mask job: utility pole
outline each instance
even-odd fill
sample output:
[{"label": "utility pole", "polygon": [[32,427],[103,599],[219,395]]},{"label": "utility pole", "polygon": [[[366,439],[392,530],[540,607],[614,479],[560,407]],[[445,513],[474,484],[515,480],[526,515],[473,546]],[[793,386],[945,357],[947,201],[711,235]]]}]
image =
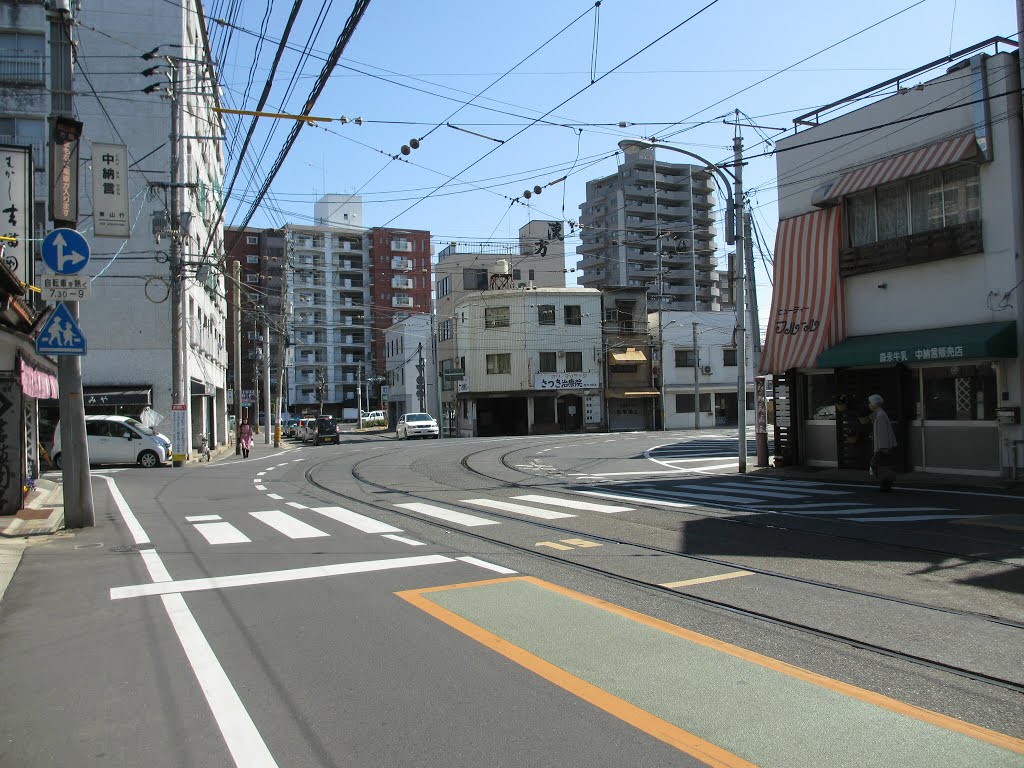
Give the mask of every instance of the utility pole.
[{"label": "utility pole", "polygon": [[[179,148],[179,78],[177,62],[167,57],[169,69],[171,73],[170,104],[171,129],[169,138],[170,144],[169,226],[170,230],[169,263],[171,274],[170,290],[172,365],[172,403],[185,405],[185,436],[189,435],[189,400],[185,383],[184,364],[185,347],[184,332],[184,294],[183,287],[184,271],[182,262],[179,220],[180,215],[179,196],[180,171]],[[188,454],[190,446],[186,436],[186,446],[173,446],[174,454]],[[183,466],[183,460],[171,461],[174,467]]]},{"label": "utility pole", "polygon": [[419,411],[424,413],[425,409],[425,376],[424,378],[425,363],[423,355],[423,346],[421,341],[417,349],[418,359],[416,367],[417,371],[416,386],[416,394],[418,399]]},{"label": "utility pole", "polygon": [[241,349],[241,263],[236,260],[233,264],[234,299],[233,314],[234,348],[234,390],[236,450],[236,455],[241,455],[241,445],[239,430],[242,420],[242,392],[243,384],[242,380]]},{"label": "utility pole", "polygon": [[[62,477],[65,511],[65,525],[69,528],[91,527],[95,525],[94,505],[91,484],[90,463],[86,432],[80,356],[74,355],[62,355],[58,357],[57,368],[59,392],[59,412],[62,447]],[[68,11],[57,11],[50,14],[52,55],[55,67],[54,80],[61,74],[67,85],[67,91],[61,94],[59,106],[54,113],[73,120],[73,98],[70,84],[73,65],[71,35],[72,20]],[[76,324],[79,317],[78,302],[68,301],[66,305]],[[53,224],[75,229],[78,221],[55,220]],[[50,168],[51,176],[58,176],[58,169]],[[51,212],[59,209],[51,200]],[[51,191],[53,195],[57,184],[52,184]],[[77,173],[71,176],[77,180]],[[77,189],[72,193],[77,197]]]},{"label": "utility pole", "polygon": [[281,299],[282,313],[280,319],[278,365],[278,391],[276,409],[276,425],[274,436],[274,447],[280,447],[281,443],[283,398],[284,390],[285,369],[288,343],[290,338],[287,332],[287,318],[290,314],[286,296],[283,269],[282,265],[282,284]]},{"label": "utility pole", "polygon": [[264,412],[267,423],[265,432],[264,441],[265,445],[269,445],[271,441],[271,425],[273,414],[271,406],[271,382],[270,327],[269,316],[264,313],[263,355],[264,361],[263,379],[264,387]]},{"label": "utility pole", "polygon": [[742,177],[743,162],[742,151],[742,137],[737,126],[733,144],[734,152],[734,172],[735,178],[734,197],[736,232],[735,241],[736,255],[736,284],[734,300],[736,304],[736,328],[737,336],[736,345],[738,366],[737,385],[738,445],[738,473],[745,473],[747,468],[746,405],[746,371],[747,367],[746,358],[745,286],[744,277],[745,231]]},{"label": "utility pole", "polygon": [[694,429],[700,429],[700,387],[699,382],[700,368],[700,364],[698,348],[698,322],[692,322],[693,356],[694,388]]},{"label": "utility pole", "polygon": [[357,421],[357,428],[362,430],[363,424],[362,383],[363,364],[360,363],[358,368],[357,379],[357,408],[358,412]]},{"label": "utility pole", "polygon": [[754,254],[754,243],[751,215],[748,211],[745,215],[745,238],[747,289],[748,313],[751,336],[751,361],[758,361],[762,350],[756,289]]},{"label": "utility pole", "polygon": [[663,320],[664,294],[663,259],[662,252],[662,236],[660,226],[660,213],[659,209],[656,148],[651,148],[653,172],[653,203],[654,207],[658,308],[658,380],[661,427],[662,432],[667,429],[665,389],[665,363],[664,354],[665,348],[663,336],[664,326]]}]

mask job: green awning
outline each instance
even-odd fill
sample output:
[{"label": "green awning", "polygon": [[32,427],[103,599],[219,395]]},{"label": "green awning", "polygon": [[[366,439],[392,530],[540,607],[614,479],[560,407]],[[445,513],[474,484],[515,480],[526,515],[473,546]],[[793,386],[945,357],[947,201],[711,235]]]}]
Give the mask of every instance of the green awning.
[{"label": "green awning", "polygon": [[987,358],[1017,357],[1016,322],[1002,322],[850,337],[817,355],[817,368],[843,368],[861,366]]}]

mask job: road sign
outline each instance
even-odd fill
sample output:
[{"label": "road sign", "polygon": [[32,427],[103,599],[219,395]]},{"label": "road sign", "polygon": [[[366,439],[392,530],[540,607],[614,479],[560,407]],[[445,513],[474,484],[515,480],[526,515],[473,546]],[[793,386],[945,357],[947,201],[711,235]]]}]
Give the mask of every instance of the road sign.
[{"label": "road sign", "polygon": [[466,373],[462,370],[454,370],[452,371],[445,371],[443,374],[443,378],[447,380],[454,380],[463,379]]},{"label": "road sign", "polygon": [[41,297],[48,302],[73,301],[83,301],[91,298],[91,281],[88,277],[52,275],[45,275],[40,280]]},{"label": "road sign", "polygon": [[36,340],[36,349],[37,353],[49,355],[76,355],[81,356],[87,354],[87,340],[65,303],[58,303],[54,311],[42,326]]},{"label": "road sign", "polygon": [[188,407],[186,403],[176,403],[171,405],[172,413],[171,435],[172,445],[172,462],[183,462],[187,459]]},{"label": "road sign", "polygon": [[83,236],[75,230],[64,228],[58,228],[47,234],[42,243],[41,254],[45,264],[55,273],[63,275],[70,275],[75,274],[82,270],[89,261],[90,253],[89,245]]}]

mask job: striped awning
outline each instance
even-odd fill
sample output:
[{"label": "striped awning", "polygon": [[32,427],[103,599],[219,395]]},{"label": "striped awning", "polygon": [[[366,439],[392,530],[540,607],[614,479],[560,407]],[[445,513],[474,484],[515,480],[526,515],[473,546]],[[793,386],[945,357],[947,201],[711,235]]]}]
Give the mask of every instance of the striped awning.
[{"label": "striped awning", "polygon": [[971,132],[908,152],[902,153],[847,173],[843,174],[835,185],[827,194],[827,199],[836,199],[859,191],[927,172],[961,161],[976,157],[978,147],[974,132]]},{"label": "striped awning", "polygon": [[774,290],[771,313],[759,367],[762,373],[782,373],[790,369],[814,367],[817,356],[826,348],[834,345],[845,338],[845,317],[842,292],[838,274],[838,257],[840,238],[841,208],[834,207],[780,221],[776,239],[774,267]]}]

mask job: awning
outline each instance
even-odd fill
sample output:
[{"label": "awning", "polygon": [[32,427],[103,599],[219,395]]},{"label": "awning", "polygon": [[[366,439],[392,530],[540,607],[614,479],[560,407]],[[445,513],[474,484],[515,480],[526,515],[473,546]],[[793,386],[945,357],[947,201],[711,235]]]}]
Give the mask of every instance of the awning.
[{"label": "awning", "polygon": [[1017,356],[1016,325],[1014,321],[1000,322],[851,337],[824,351],[817,358],[818,368],[839,368],[886,364],[995,358],[1011,358]]},{"label": "awning", "polygon": [[957,162],[975,157],[978,149],[975,134],[971,132],[932,145],[890,157],[859,169],[843,174],[835,185],[825,196],[829,199],[834,199],[866,189],[940,168]]},{"label": "awning", "polygon": [[84,407],[109,406],[150,406],[152,402],[152,387],[118,387],[114,386],[96,387],[85,386],[83,393]]},{"label": "awning", "polygon": [[656,389],[607,389],[605,394],[608,399],[623,399],[636,398],[659,397],[661,393]]},{"label": "awning", "polygon": [[39,399],[57,399],[59,395],[57,379],[55,375],[31,364],[26,359],[24,355],[19,355],[20,383],[23,396]]},{"label": "awning", "polygon": [[843,295],[838,276],[841,208],[830,208],[780,221],[777,233],[774,264],[774,290],[771,313],[759,367],[762,373],[781,373],[792,368],[810,367],[823,349],[845,338],[845,315],[843,307]]},{"label": "awning", "polygon": [[647,358],[643,352],[635,348],[630,347],[620,352],[611,352],[610,355],[614,363],[632,363],[647,362]]}]

